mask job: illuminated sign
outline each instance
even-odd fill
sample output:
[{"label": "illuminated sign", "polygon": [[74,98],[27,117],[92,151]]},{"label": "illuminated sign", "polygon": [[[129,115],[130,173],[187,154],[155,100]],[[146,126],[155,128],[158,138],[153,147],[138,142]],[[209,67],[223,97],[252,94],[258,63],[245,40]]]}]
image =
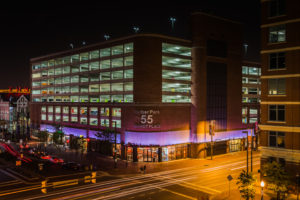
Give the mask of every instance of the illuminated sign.
[{"label": "illuminated sign", "polygon": [[135,126],[139,128],[160,128],[160,111],[157,109],[145,109],[141,110],[137,110],[135,111],[136,117],[136,121]]}]

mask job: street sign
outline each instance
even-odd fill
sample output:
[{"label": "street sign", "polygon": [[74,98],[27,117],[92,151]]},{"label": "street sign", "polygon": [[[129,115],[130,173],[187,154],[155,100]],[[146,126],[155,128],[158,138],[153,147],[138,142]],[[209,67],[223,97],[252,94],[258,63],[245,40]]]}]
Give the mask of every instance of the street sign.
[{"label": "street sign", "polygon": [[232,179],[234,178],[230,175],[227,176],[228,181],[234,180]]},{"label": "street sign", "polygon": [[17,160],[16,162],[16,166],[21,166],[21,160]]}]

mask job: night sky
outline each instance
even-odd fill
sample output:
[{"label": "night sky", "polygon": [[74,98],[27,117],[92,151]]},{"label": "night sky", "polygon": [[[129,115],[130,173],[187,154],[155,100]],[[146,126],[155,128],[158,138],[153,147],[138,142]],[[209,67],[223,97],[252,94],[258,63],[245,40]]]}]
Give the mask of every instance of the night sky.
[{"label": "night sky", "polygon": [[[82,41],[85,41],[87,45],[99,42],[104,41],[104,34],[109,34],[112,39],[133,34],[133,26],[137,26],[141,29],[140,33],[156,33],[170,35],[182,38],[189,39],[189,22],[190,14],[194,11],[200,11],[227,18],[244,23],[244,28],[245,32],[244,41],[249,45],[247,59],[253,61],[259,61],[260,37],[259,27],[260,21],[260,0],[199,0],[197,1],[183,1],[191,3],[182,4],[168,3],[160,4],[168,1],[142,1],[138,4],[126,4],[117,2],[103,5],[102,1],[98,1],[99,3],[84,1],[77,3],[71,0],[69,4],[52,1],[38,1],[41,3],[29,4],[21,4],[17,1],[12,5],[1,6],[0,11],[1,37],[0,49],[1,55],[0,64],[1,68],[0,79],[0,89],[4,89],[10,86],[14,87],[18,86],[29,87],[29,59],[47,54],[70,49],[70,43],[73,43],[75,48],[82,46]],[[171,25],[169,19],[171,16],[177,19],[174,30],[171,29]]]}]

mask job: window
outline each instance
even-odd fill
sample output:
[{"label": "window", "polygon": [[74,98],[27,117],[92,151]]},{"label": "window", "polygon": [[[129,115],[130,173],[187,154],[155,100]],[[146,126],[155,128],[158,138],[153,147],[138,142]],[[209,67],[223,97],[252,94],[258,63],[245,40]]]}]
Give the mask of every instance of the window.
[{"label": "window", "polygon": [[180,92],[189,93],[191,90],[191,86],[189,84],[175,83],[171,83],[163,82],[162,85],[162,91],[176,92]]},{"label": "window", "polygon": [[70,71],[70,66],[67,66],[63,68],[63,74],[69,74],[71,70]]},{"label": "window", "polygon": [[69,114],[69,107],[65,106],[63,108],[63,114]]},{"label": "window", "polygon": [[249,111],[250,115],[257,115],[258,113],[258,109],[250,108]]},{"label": "window", "polygon": [[246,66],[242,66],[242,74],[246,74],[247,76],[248,72],[248,67]]},{"label": "window", "polygon": [[62,68],[56,68],[55,71],[55,75],[61,75],[63,72]]},{"label": "window", "polygon": [[185,102],[191,102],[191,98],[189,96],[177,95],[162,95],[162,102],[169,102],[173,103],[180,102],[184,103]]},{"label": "window", "polygon": [[248,81],[249,84],[258,84],[259,83],[259,79],[251,78],[249,78]]},{"label": "window", "polygon": [[109,108],[107,107],[102,107],[101,110],[100,114],[102,115],[100,116],[107,116],[108,118],[109,114]]},{"label": "window", "polygon": [[84,63],[86,64],[80,64],[80,72],[84,72],[89,71],[89,68],[88,63]]},{"label": "window", "polygon": [[88,102],[89,100],[88,101],[88,96],[81,96],[79,98],[81,103],[82,102]]},{"label": "window", "polygon": [[80,124],[88,125],[87,124],[87,118],[85,117],[81,117],[80,120]]},{"label": "window", "polygon": [[63,122],[69,122],[69,116],[63,116]]},{"label": "window", "polygon": [[89,92],[97,92],[98,94],[99,90],[99,85],[97,84],[93,85],[89,85]]},{"label": "window", "polygon": [[47,112],[46,111],[46,106],[42,106],[41,111],[43,113]]},{"label": "window", "polygon": [[69,64],[71,61],[71,57],[69,56],[67,56],[63,58],[63,63],[65,64]]},{"label": "window", "polygon": [[162,65],[165,66],[181,68],[184,68],[191,69],[191,60],[187,59],[178,58],[163,56],[162,59]]},{"label": "window", "polygon": [[95,102],[93,103],[97,102],[100,102],[99,97],[100,96],[95,95],[91,95],[89,96],[90,102]]},{"label": "window", "polygon": [[97,81],[98,83],[99,79],[99,74],[97,73],[93,73],[89,75],[90,79],[90,83],[91,82]]},{"label": "window", "polygon": [[71,86],[71,93],[78,93],[79,91],[79,86]]},{"label": "window", "polygon": [[248,88],[248,94],[258,94],[258,88]]},{"label": "window", "polygon": [[32,78],[40,78],[41,77],[41,73],[34,73],[33,75],[32,73]]},{"label": "window", "polygon": [[55,115],[55,122],[60,122],[61,120],[61,116],[59,115]]},{"label": "window", "polygon": [[248,88],[246,87],[242,87],[242,94],[248,94]]},{"label": "window", "polygon": [[112,55],[111,54],[110,48],[105,48],[107,49],[101,49],[100,52],[100,57],[104,57]]},{"label": "window", "polygon": [[242,122],[243,124],[247,124],[248,123],[247,119],[249,118],[245,117],[242,117]]},{"label": "window", "polygon": [[133,102],[133,95],[131,94],[127,95],[124,95],[124,102]]},{"label": "window", "polygon": [[129,70],[124,70],[124,77],[125,79],[129,78],[133,78],[133,70],[131,69],[127,69]]},{"label": "window", "polygon": [[96,107],[91,107],[90,110],[90,115],[92,115],[97,116],[98,114],[98,108]]},{"label": "window", "polygon": [[70,77],[68,75],[67,77],[63,77],[62,79],[62,83],[65,84],[71,83],[70,82]]},{"label": "window", "polygon": [[48,106],[48,113],[53,113],[53,106]]},{"label": "window", "polygon": [[77,123],[78,121],[78,120],[77,116],[72,116],[71,119],[72,124],[73,123]]},{"label": "window", "polygon": [[279,52],[281,53],[273,53],[269,54],[269,69],[282,69],[286,68],[285,61],[285,53],[283,52]]},{"label": "window", "polygon": [[191,74],[190,72],[186,72],[170,70],[162,70],[162,78],[165,79],[176,80],[180,80],[191,81]]},{"label": "window", "polygon": [[119,71],[115,71],[111,72],[111,79],[114,80],[123,79],[123,71],[121,70]]},{"label": "window", "polygon": [[48,121],[53,121],[53,115],[48,115]]},{"label": "window", "polygon": [[270,147],[274,147],[285,148],[285,134],[284,132],[280,132],[270,131],[269,134],[269,145]]},{"label": "window", "polygon": [[100,84],[100,92],[110,92],[110,84]]},{"label": "window", "polygon": [[286,93],[286,88],[285,79],[269,79],[268,82],[268,87],[269,95],[285,95]]},{"label": "window", "polygon": [[80,86],[80,93],[88,93],[89,91],[89,87],[87,86]]},{"label": "window", "polygon": [[124,64],[124,66],[132,66],[133,64],[133,56],[128,56],[130,57],[125,57]]},{"label": "window", "polygon": [[62,83],[62,78],[61,77],[59,78],[55,78],[55,85],[63,84]]},{"label": "window", "polygon": [[121,128],[121,120],[119,120],[114,119],[112,120],[112,124],[113,128],[117,127],[115,128]]},{"label": "window", "polygon": [[269,105],[269,120],[272,121],[285,121],[285,106],[283,105]]},{"label": "window", "polygon": [[104,102],[105,103],[110,102],[110,95],[100,95],[100,102]]},{"label": "window", "polygon": [[249,75],[258,75],[259,73],[259,72],[258,68],[254,67],[249,67]]},{"label": "window", "polygon": [[282,42],[286,41],[286,32],[285,25],[277,25],[279,26],[270,27],[269,30],[269,42],[274,43],[278,42]]},{"label": "window", "polygon": [[83,115],[87,115],[87,107],[81,107],[80,110],[80,114]]},{"label": "window", "polygon": [[40,87],[41,86],[41,82],[39,81],[37,82],[32,82],[32,86],[35,87]]},{"label": "window", "polygon": [[96,118],[90,118],[90,125],[95,126],[99,125],[98,124],[98,119]]},{"label": "window", "polygon": [[60,106],[56,106],[55,109],[55,113],[61,113],[61,107]]},{"label": "window", "polygon": [[41,115],[41,120],[45,121],[46,119],[46,115],[44,114]]},{"label": "window", "polygon": [[90,68],[91,72],[93,70],[99,70],[99,62],[93,62],[91,63],[90,64]]},{"label": "window", "polygon": [[78,108],[76,107],[71,107],[71,114],[77,114],[78,112]]},{"label": "window", "polygon": [[115,117],[121,117],[121,108],[112,108],[112,116]]},{"label": "window", "polygon": [[80,56],[80,61],[85,61],[89,59],[89,53],[87,52],[83,53],[81,53]]},{"label": "window", "polygon": [[95,59],[99,58],[99,50],[94,50],[96,51],[91,51],[90,54],[90,59]]},{"label": "window", "polygon": [[87,75],[80,75],[80,82],[82,83],[90,81],[89,80],[89,76]]},{"label": "window", "polygon": [[73,102],[79,102],[79,96],[71,96],[70,101]]},{"label": "window", "polygon": [[101,61],[100,62],[100,69],[106,69],[110,68],[111,62],[110,60],[103,60]]},{"label": "window", "polygon": [[111,90],[112,92],[117,91],[123,91],[123,83],[112,83],[111,86]]},{"label": "window", "polygon": [[41,94],[41,90],[32,90],[32,94],[34,95],[35,94]]},{"label": "window", "polygon": [[124,85],[124,91],[133,91],[133,82],[125,82]]},{"label": "window", "polygon": [[112,95],[111,97],[111,101],[114,102],[123,102],[123,95]]},{"label": "window", "polygon": [[61,58],[57,58],[55,61],[55,65],[59,65],[63,64],[63,59]]},{"label": "window", "polygon": [[112,55],[116,55],[123,54],[123,45],[120,45],[112,47]]},{"label": "window", "polygon": [[78,64],[75,64],[71,66],[71,71],[72,73],[76,73],[79,72],[79,68],[80,69]]},{"label": "window", "polygon": [[110,72],[104,72],[100,73],[100,81],[105,81],[110,80]]},{"label": "window", "polygon": [[270,17],[279,16],[285,14],[285,0],[271,0],[269,3],[269,15]]},{"label": "window", "polygon": [[254,117],[255,118],[252,117],[250,118],[249,119],[249,123],[251,124],[256,123],[258,119]]},{"label": "window", "polygon": [[242,110],[242,115],[247,115],[247,107],[243,107]]},{"label": "window", "polygon": [[109,120],[107,119],[101,119],[101,126],[105,127],[109,127]]},{"label": "window", "polygon": [[133,43],[128,43],[124,45],[124,51],[125,53],[129,53],[133,52]]},{"label": "window", "polygon": [[113,69],[114,68],[119,67],[123,67],[123,58],[115,58],[117,59],[112,59],[111,63],[112,62],[111,64]]},{"label": "window", "polygon": [[72,76],[71,79],[71,83],[78,83],[79,81],[79,76],[77,74],[76,76]]},{"label": "window", "polygon": [[258,103],[259,101],[259,99],[257,98],[248,98],[248,103]]},{"label": "window", "polygon": [[162,52],[165,53],[175,54],[185,56],[191,56],[191,49],[190,47],[186,47],[178,45],[166,43],[162,43]]}]

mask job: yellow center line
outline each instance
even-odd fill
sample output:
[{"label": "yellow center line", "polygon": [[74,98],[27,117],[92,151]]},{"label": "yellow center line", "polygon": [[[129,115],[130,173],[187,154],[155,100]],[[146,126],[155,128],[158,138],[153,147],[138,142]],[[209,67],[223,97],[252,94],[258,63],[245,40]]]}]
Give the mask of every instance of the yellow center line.
[{"label": "yellow center line", "polygon": [[1,193],[0,196],[3,196],[17,193],[22,192],[33,190],[42,188],[40,187],[42,186],[35,186],[35,187],[19,190],[13,190],[15,191],[9,190],[13,192]]}]

